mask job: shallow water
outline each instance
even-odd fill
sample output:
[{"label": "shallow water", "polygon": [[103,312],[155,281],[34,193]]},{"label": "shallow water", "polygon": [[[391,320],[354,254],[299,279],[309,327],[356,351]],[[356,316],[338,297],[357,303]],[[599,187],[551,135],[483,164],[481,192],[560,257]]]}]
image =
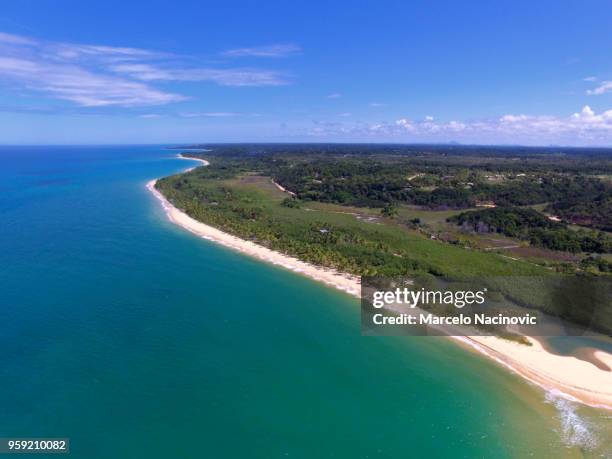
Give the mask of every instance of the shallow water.
[{"label": "shallow water", "polygon": [[159,147],[0,147],[0,306],[5,315],[0,334],[2,362],[0,369],[0,437],[70,436],[73,458],[193,457],[246,458],[467,457],[606,457],[610,452],[611,414],[580,406],[539,390],[482,357],[439,337],[361,337],[358,301],[285,270],[264,264],[193,236],[168,222],[157,200],[143,187],[148,180],[184,169],[188,163],[174,158],[175,152]]}]

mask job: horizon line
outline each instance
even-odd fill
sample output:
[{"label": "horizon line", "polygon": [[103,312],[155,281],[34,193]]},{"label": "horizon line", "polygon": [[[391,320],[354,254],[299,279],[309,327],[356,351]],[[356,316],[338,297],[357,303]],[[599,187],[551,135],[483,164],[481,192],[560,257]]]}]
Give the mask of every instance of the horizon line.
[{"label": "horizon line", "polygon": [[210,142],[181,142],[159,143],[76,143],[72,144],[60,143],[32,143],[6,144],[0,143],[0,148],[15,147],[90,147],[153,146],[173,146],[179,148],[187,148],[200,145],[315,145],[385,145],[408,146],[439,147],[486,147],[509,148],[526,148],[533,149],[544,148],[549,149],[553,148],[568,149],[597,149],[612,150],[612,145],[559,145],[555,144],[541,145],[478,143],[434,142],[370,142],[356,141],[352,142],[342,141],[212,141]]}]

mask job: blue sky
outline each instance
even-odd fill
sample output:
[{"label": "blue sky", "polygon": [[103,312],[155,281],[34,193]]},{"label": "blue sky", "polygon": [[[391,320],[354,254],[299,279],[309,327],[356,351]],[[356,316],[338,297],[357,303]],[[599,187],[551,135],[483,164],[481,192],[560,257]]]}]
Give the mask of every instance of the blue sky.
[{"label": "blue sky", "polygon": [[109,1],[103,2],[27,0],[4,3],[0,12],[0,144],[166,143],[232,141],[333,141],[493,143],[512,144],[612,145],[612,3],[603,1],[361,2],[295,2]]}]

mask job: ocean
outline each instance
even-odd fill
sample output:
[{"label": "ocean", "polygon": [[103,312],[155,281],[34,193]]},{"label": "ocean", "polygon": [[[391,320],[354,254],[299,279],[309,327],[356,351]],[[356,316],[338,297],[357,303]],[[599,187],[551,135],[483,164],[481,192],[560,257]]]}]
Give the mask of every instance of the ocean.
[{"label": "ocean", "polygon": [[546,393],[490,361],[441,337],[362,337],[358,303],[356,299],[281,268],[262,263],[195,236],[168,221],[158,201],[144,188],[147,180],[176,173],[191,165],[163,146],[55,147],[0,147],[0,305],[3,319],[0,331],[0,437],[69,437],[72,458],[410,458],[519,458],[612,457],[612,415]]}]

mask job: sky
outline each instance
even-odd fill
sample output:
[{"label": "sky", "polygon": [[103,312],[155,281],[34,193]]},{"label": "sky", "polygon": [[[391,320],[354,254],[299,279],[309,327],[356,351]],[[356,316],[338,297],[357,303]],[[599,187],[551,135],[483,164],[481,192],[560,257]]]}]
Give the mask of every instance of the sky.
[{"label": "sky", "polygon": [[93,2],[52,0],[22,0],[3,3],[0,13],[0,144],[144,144],[208,142],[369,142],[612,146],[612,2],[606,1],[368,1],[155,1],[115,1]]}]

